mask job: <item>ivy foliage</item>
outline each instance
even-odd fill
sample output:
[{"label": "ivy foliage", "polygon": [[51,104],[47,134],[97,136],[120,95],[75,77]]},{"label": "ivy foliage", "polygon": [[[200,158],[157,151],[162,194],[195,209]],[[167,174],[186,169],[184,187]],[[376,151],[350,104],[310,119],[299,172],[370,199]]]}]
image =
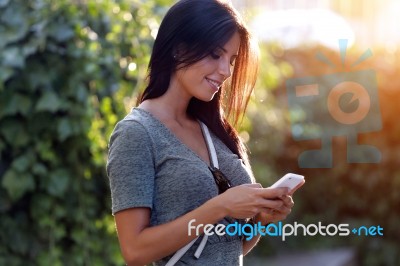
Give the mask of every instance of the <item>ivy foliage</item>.
[{"label": "ivy foliage", "polygon": [[112,1],[20,0],[0,0],[0,265],[113,265],[122,263],[110,209],[110,196],[105,170],[107,139],[115,124],[125,113],[133,97],[141,86],[152,43],[167,1],[116,0]]}]

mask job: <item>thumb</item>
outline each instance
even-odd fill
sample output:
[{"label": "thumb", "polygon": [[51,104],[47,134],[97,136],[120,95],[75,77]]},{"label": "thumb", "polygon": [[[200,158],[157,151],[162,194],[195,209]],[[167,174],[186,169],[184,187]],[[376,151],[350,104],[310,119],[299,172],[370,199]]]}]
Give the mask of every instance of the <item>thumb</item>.
[{"label": "thumb", "polygon": [[269,198],[278,198],[284,195],[288,194],[288,192],[289,192],[287,187],[281,187],[277,188],[267,188],[263,189],[264,191],[264,197]]},{"label": "thumb", "polygon": [[259,183],[253,183],[251,184],[244,184],[244,186],[255,188],[262,188],[262,185]]}]

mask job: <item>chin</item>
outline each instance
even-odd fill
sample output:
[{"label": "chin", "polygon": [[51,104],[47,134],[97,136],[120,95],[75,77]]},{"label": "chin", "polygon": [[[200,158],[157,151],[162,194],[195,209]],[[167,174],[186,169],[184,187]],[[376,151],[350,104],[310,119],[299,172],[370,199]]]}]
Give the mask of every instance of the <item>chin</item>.
[{"label": "chin", "polygon": [[215,94],[210,95],[198,97],[194,97],[197,99],[204,102],[209,102],[213,100],[215,96]]}]

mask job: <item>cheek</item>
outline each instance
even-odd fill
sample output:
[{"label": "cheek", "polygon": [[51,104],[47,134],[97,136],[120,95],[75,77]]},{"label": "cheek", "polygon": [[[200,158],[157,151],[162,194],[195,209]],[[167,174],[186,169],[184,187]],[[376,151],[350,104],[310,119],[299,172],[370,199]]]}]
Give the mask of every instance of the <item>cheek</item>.
[{"label": "cheek", "polygon": [[177,77],[181,84],[182,84],[186,87],[190,87],[197,83],[199,85],[205,81],[204,78],[208,75],[212,74],[214,70],[216,67],[217,61],[209,58],[208,57],[203,59],[189,67],[185,70],[179,71],[179,74],[177,74]]},{"label": "cheek", "polygon": [[194,69],[190,69],[190,71],[187,71],[185,77],[185,84],[195,85],[193,84],[196,83],[202,82],[206,74],[203,72],[205,71],[201,69],[203,68],[192,68]]},{"label": "cheek", "polygon": [[199,75],[203,75],[204,76],[209,74],[213,72],[218,66],[218,61],[210,58],[208,57],[207,57],[194,64],[192,70]]}]

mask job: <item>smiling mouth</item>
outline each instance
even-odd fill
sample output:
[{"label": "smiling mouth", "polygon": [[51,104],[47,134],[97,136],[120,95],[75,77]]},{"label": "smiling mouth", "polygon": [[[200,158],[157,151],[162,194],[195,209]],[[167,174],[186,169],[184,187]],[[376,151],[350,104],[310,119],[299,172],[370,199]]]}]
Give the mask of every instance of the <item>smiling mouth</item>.
[{"label": "smiling mouth", "polygon": [[206,78],[205,78],[209,84],[210,84],[217,90],[221,87],[222,83]]}]

